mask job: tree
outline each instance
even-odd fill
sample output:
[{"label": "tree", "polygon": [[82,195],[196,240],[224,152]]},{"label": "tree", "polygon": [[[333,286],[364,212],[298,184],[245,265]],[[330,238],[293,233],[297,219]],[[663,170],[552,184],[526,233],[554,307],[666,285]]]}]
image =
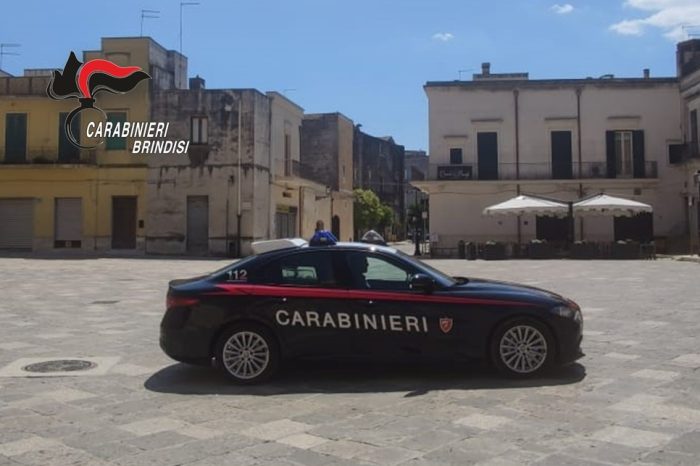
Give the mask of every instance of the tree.
[{"label": "tree", "polygon": [[364,232],[371,229],[378,230],[381,234],[385,228],[392,225],[394,218],[393,210],[388,206],[382,203],[375,193],[370,190],[354,189],[354,221],[355,229],[359,232]]}]

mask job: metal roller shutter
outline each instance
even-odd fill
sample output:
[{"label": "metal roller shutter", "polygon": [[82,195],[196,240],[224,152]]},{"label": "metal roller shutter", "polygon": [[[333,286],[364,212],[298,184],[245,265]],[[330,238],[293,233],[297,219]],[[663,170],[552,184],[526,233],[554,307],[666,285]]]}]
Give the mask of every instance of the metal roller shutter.
[{"label": "metal roller shutter", "polygon": [[0,249],[27,249],[31,250],[33,247],[33,213],[34,199],[0,199]]},{"label": "metal roller shutter", "polygon": [[69,244],[74,247],[80,244],[82,237],[82,202],[81,198],[56,198],[55,203],[55,242],[62,247]]}]

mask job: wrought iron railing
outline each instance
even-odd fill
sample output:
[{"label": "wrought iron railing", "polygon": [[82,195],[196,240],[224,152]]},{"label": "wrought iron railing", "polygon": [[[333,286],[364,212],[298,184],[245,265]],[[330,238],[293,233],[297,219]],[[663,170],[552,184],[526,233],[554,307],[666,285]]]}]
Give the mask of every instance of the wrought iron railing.
[{"label": "wrought iron railing", "polygon": [[429,179],[446,181],[473,180],[549,180],[613,178],[658,178],[657,161],[646,161],[642,164],[636,164],[629,169],[627,173],[623,173],[615,165],[609,166],[607,162],[588,162],[565,164],[539,163],[501,163],[481,167],[477,164],[429,164]]}]

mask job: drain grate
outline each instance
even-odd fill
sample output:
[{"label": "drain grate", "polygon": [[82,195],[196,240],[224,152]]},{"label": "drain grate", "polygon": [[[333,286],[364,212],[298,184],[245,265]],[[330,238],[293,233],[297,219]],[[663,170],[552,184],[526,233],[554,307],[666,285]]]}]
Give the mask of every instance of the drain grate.
[{"label": "drain grate", "polygon": [[60,360],[53,360],[40,362],[27,365],[22,368],[24,371],[37,373],[60,372],[71,372],[88,370],[97,367],[97,364],[91,361],[75,359],[64,359]]},{"label": "drain grate", "polygon": [[89,304],[115,304],[119,302],[118,300],[97,300],[99,301],[94,301]]}]

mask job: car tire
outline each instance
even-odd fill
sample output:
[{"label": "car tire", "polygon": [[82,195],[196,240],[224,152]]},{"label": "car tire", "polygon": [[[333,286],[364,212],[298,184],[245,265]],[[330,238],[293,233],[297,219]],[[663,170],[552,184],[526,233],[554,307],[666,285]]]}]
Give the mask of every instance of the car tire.
[{"label": "car tire", "polygon": [[254,324],[242,324],[226,329],[219,338],[216,347],[216,363],[220,370],[231,380],[239,384],[255,384],[263,382],[271,378],[278,369],[280,358],[279,346],[276,338],[272,332],[263,326]]},{"label": "car tire", "polygon": [[502,323],[495,331],[490,342],[490,357],[493,364],[500,373],[512,378],[527,378],[540,375],[548,370],[554,361],[556,352],[555,341],[550,330],[544,323],[532,318],[517,318]]}]

